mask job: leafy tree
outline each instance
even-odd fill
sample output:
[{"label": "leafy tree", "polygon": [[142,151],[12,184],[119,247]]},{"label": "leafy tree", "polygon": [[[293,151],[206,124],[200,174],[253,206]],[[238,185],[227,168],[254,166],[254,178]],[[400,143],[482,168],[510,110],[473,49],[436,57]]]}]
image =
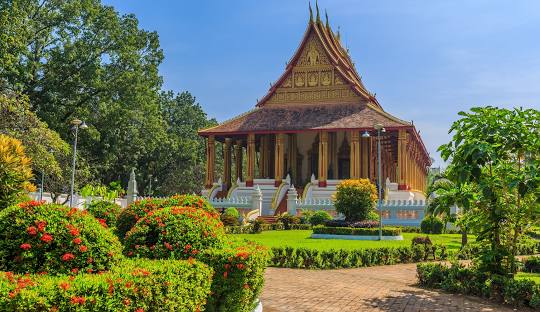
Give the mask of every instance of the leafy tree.
[{"label": "leafy tree", "polygon": [[6,135],[0,134],[0,210],[4,209],[9,206],[16,203],[27,191],[35,191],[35,186],[30,182],[32,178],[32,173],[30,165],[31,161],[30,158],[25,155],[24,147],[20,141]]},{"label": "leafy tree", "polygon": [[127,176],[130,168],[148,155],[154,154],[165,137],[164,124],[160,115],[158,94],[162,82],[158,72],[158,66],[163,58],[157,34],[140,29],[136,18],[132,15],[121,16],[111,7],[102,5],[99,0],[13,0],[1,2],[0,7],[0,63],[0,75],[3,79],[0,86],[4,90],[21,92],[29,97],[32,110],[66,141],[72,141],[68,122],[75,118],[84,119],[91,128],[80,133],[80,150],[104,184]]},{"label": "leafy tree", "polygon": [[376,201],[378,197],[376,187],[367,179],[351,179],[347,180],[344,180],[338,184],[335,196],[335,208],[338,213],[342,213],[345,217],[346,221],[360,221],[367,220],[369,213],[370,212],[374,211]]},{"label": "leafy tree", "polygon": [[488,107],[474,108],[469,112],[459,112],[461,118],[453,124],[450,130],[453,135],[451,142],[438,148],[444,160],[451,160],[451,165],[447,172],[448,178],[460,186],[471,184],[478,190],[475,200],[474,214],[471,219],[479,231],[478,240],[489,242],[489,250],[480,256],[482,268],[492,273],[501,274],[515,270],[515,255],[517,251],[517,244],[522,235],[524,226],[536,219],[540,206],[540,135],[540,112],[533,109],[503,109]]}]

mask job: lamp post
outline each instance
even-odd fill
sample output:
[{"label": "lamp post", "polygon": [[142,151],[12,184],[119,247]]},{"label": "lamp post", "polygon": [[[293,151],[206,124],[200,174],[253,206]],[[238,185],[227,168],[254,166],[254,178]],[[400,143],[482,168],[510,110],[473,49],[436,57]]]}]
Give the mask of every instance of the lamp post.
[{"label": "lamp post", "polygon": [[71,130],[75,131],[74,132],[73,158],[72,163],[72,171],[70,187],[70,199],[69,203],[70,207],[73,207],[74,189],[75,174],[76,166],[76,156],[77,146],[78,132],[79,128],[84,130],[88,128],[88,127],[85,122],[82,121],[78,119],[75,119],[71,121],[72,126]]},{"label": "lamp post", "polygon": [[381,137],[381,133],[387,132],[382,124],[377,124],[373,126],[377,132],[377,155],[378,171],[377,175],[378,191],[378,200],[379,222],[379,240],[382,240],[382,190],[381,167],[381,142],[380,144]]}]

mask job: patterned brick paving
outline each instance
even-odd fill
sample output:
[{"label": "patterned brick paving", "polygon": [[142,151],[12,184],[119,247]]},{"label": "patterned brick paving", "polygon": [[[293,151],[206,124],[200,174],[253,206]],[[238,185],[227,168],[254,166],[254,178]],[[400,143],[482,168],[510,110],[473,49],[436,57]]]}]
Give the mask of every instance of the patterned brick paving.
[{"label": "patterned brick paving", "polygon": [[452,312],[459,311],[491,311],[495,312],[524,311],[531,311],[523,308],[515,309],[477,298],[426,290],[416,287],[416,266],[412,264],[397,265],[354,269],[328,270],[309,270],[268,268],[266,274],[266,280],[262,298],[264,312],[299,311],[320,312],[357,311],[400,311],[404,312],[423,311]]}]

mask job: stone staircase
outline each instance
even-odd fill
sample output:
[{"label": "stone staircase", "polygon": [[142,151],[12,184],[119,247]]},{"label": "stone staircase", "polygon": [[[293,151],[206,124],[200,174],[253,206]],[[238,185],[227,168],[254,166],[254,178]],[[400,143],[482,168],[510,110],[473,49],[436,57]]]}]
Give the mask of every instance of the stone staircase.
[{"label": "stone staircase", "polygon": [[265,223],[272,224],[277,223],[277,217],[275,216],[260,216],[256,219],[264,221]]}]

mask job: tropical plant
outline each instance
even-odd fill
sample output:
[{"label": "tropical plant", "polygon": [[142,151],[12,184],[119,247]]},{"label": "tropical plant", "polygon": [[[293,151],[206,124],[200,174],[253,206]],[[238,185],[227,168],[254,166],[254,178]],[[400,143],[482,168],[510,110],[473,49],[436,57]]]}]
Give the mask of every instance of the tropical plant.
[{"label": "tropical plant", "polygon": [[471,213],[471,223],[478,233],[477,240],[489,242],[489,249],[481,254],[479,258],[481,264],[480,269],[494,273],[503,274],[516,271],[515,256],[517,252],[517,244],[523,233],[523,229],[536,220],[538,216],[540,201],[540,122],[540,111],[532,109],[502,109],[489,107],[472,108],[470,112],[460,112],[461,119],[455,122],[449,130],[454,135],[449,143],[441,146],[439,150],[444,160],[450,160],[451,164],[446,172],[448,178],[458,186],[472,185],[477,195]]},{"label": "tropical plant", "polygon": [[0,134],[0,210],[5,208],[17,202],[18,199],[26,192],[31,191],[35,191],[35,186],[30,182],[33,177],[31,167],[31,160],[25,154],[25,149],[19,140]]},{"label": "tropical plant", "polygon": [[444,222],[439,218],[435,216],[431,215],[424,218],[421,222],[420,226],[422,233],[429,234],[441,234],[443,231],[444,226]]},{"label": "tropical plant", "polygon": [[321,225],[325,223],[327,221],[332,220],[332,216],[327,212],[323,210],[317,210],[319,211],[315,211],[311,217],[309,219],[309,223],[313,226],[317,225]]},{"label": "tropical plant", "polygon": [[335,201],[334,205],[338,213],[342,213],[347,221],[360,221],[368,219],[369,212],[374,211],[375,204],[378,197],[376,187],[367,179],[359,179],[355,180],[351,179],[341,181],[337,186],[337,190],[335,196]]}]

